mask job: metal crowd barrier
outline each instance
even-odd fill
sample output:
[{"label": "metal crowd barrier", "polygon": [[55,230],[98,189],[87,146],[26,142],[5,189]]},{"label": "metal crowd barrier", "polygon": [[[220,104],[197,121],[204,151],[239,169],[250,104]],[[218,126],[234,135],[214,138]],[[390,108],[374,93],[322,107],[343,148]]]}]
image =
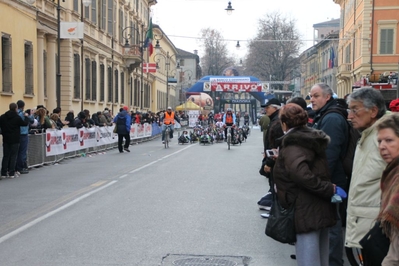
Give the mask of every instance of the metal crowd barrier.
[{"label": "metal crowd barrier", "polygon": [[[31,167],[35,167],[52,164],[56,163],[64,159],[83,156],[87,154],[103,152],[109,150],[117,148],[117,143],[107,144],[71,152],[57,155],[50,156],[46,156],[46,133],[38,133],[36,134],[29,134],[29,140],[27,156],[28,166]],[[151,137],[147,137],[136,139],[132,139],[132,143],[140,143],[148,141],[156,138],[160,136],[160,130],[157,130]],[[179,131],[185,128],[185,123],[182,123],[182,128],[175,129],[179,135]],[[0,152],[0,161],[3,157],[3,150],[1,147]],[[0,143],[2,143],[2,136],[0,133]]]}]

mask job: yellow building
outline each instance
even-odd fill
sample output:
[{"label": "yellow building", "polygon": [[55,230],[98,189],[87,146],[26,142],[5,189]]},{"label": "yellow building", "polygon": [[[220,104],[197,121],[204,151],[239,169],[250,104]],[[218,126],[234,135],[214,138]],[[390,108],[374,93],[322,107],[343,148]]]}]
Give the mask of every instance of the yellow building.
[{"label": "yellow building", "polygon": [[27,105],[32,107],[37,105],[36,95],[38,94],[38,89],[36,85],[37,81],[38,71],[35,64],[37,61],[37,43],[36,20],[36,10],[27,1],[8,1],[0,0],[0,26],[1,38],[0,61],[2,65],[0,69],[0,82],[1,86],[0,101],[0,115],[9,109],[9,103],[24,99]]},{"label": "yellow building", "polygon": [[153,83],[152,92],[154,96],[153,102],[151,106],[154,109],[160,108],[161,110],[165,110],[169,106],[174,107],[179,105],[179,93],[176,87],[177,79],[180,69],[180,65],[177,59],[178,55],[176,48],[167,36],[158,25],[154,25],[154,52],[149,61],[156,63],[157,67],[155,78]]},{"label": "yellow building", "polygon": [[[6,112],[9,103],[21,99],[26,102],[26,108],[34,108],[38,105],[45,105],[50,112],[56,107],[61,106],[64,115],[70,110],[74,110],[75,114],[83,109],[87,109],[92,113],[108,108],[114,113],[118,112],[120,107],[127,105],[131,110],[156,111],[164,108],[158,99],[155,80],[163,80],[164,74],[142,74],[141,62],[150,62],[147,49],[143,46],[149,26],[150,8],[158,2],[154,0],[69,0],[65,1],[41,0],[0,0],[0,30],[2,37],[0,58],[2,63],[0,79],[2,86],[0,98],[0,113]],[[164,52],[176,53],[175,49],[164,33],[163,41],[172,46],[161,45]],[[76,37],[71,32],[76,28],[77,33],[83,22],[83,40]],[[58,41],[58,31],[64,35]],[[68,26],[64,22],[75,23]],[[65,33],[71,34],[65,37]]]}]

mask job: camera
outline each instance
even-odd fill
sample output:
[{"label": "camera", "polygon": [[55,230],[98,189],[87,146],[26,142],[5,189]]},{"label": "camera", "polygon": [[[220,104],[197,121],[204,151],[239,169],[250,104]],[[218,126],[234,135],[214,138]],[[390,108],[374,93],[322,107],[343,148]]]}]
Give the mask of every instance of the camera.
[{"label": "camera", "polygon": [[266,150],[266,153],[268,157],[272,157],[273,156],[278,154],[273,150]]}]

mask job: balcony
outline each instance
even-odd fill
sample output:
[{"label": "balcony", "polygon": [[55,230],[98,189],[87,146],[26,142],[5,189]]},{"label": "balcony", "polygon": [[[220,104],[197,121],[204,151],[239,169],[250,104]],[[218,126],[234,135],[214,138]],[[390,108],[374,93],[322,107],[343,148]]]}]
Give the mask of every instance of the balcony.
[{"label": "balcony", "polygon": [[123,47],[123,53],[122,55],[126,66],[130,68],[132,70],[138,67],[139,67],[143,60],[143,55],[141,47],[138,45],[130,45],[126,47]]},{"label": "balcony", "polygon": [[347,63],[339,65],[337,76],[338,79],[350,79],[352,74],[352,64],[350,63]]}]

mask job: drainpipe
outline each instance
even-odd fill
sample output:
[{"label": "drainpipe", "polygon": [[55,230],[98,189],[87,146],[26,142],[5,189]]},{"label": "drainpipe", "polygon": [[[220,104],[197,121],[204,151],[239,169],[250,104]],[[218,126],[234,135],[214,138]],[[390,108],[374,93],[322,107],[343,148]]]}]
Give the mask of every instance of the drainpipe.
[{"label": "drainpipe", "polygon": [[374,16],[375,4],[375,0],[373,0],[372,7],[372,21],[371,30],[371,34],[370,43],[371,41],[370,50],[370,78],[373,73],[373,55],[372,57],[373,49],[373,39],[372,41],[374,34]]}]

